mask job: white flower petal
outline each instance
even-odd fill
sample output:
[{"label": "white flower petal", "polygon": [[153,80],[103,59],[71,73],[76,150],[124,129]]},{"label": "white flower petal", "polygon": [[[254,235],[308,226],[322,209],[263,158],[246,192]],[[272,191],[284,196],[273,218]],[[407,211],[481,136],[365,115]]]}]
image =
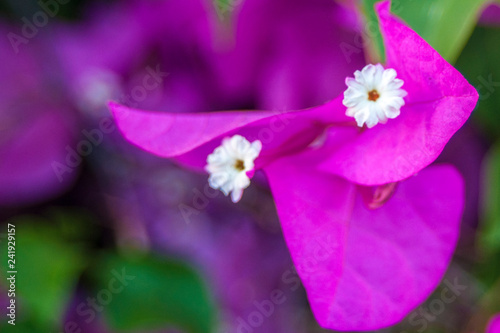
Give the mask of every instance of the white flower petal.
[{"label": "white flower petal", "polygon": [[375,65],[369,64],[360,71],[355,71],[354,78],[347,78],[346,81],[347,88],[344,93],[343,103],[346,108],[346,116],[354,117],[359,127],[365,125],[369,128],[371,128],[379,123],[385,124],[388,119],[393,119],[399,116],[401,107],[405,104],[403,97],[407,96],[407,92],[401,88],[404,83],[401,79],[396,79],[397,73],[393,68],[386,69],[380,64]]},{"label": "white flower petal", "polygon": [[204,169],[210,174],[208,181],[210,187],[221,190],[227,197],[231,192],[231,198],[233,202],[238,202],[242,196],[243,190],[250,185],[250,180],[246,173],[254,169],[254,161],[259,155],[262,149],[262,143],[258,140],[251,143],[241,135],[235,135],[230,138],[226,138],[222,140],[222,145],[216,148],[213,153],[207,157],[207,164]]}]

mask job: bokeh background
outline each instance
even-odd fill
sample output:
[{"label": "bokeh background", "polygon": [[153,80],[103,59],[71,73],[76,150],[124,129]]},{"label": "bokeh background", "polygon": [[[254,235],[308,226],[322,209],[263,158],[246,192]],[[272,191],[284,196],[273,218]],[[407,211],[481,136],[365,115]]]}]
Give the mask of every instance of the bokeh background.
[{"label": "bokeh background", "polygon": [[[103,1],[77,0],[3,0],[0,4],[0,262],[0,332],[111,332],[275,332],[324,332],[315,321],[283,239],[273,201],[264,178],[259,173],[239,204],[233,205],[229,199],[207,187],[207,176],[188,171],[170,161],[152,156],[128,144],[117,131],[106,106],[108,99],[142,109],[182,112],[246,109],[293,109],[314,106],[339,95],[345,88],[343,79],[378,54],[383,54],[371,1],[299,0],[144,0]],[[500,311],[500,42],[500,5],[482,0],[394,0],[391,9],[461,71],[480,93],[479,103],[466,125],[453,137],[437,161],[455,164],[466,180],[467,198],[459,244],[442,286],[399,324],[379,332],[483,332],[490,315]],[[16,326],[8,325],[7,241],[9,225],[15,225],[16,251]],[[454,280],[465,286],[452,303],[441,302],[441,289]]]}]

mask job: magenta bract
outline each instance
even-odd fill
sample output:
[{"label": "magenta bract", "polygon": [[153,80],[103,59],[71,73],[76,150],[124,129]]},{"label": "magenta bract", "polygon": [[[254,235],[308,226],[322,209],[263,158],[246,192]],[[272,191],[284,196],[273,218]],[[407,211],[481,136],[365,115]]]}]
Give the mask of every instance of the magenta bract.
[{"label": "magenta bract", "polygon": [[[122,133],[130,142],[147,151],[166,158],[174,157],[183,164],[201,170],[206,164],[207,157],[227,137],[238,134],[250,141],[262,141],[262,152],[255,162],[255,168],[263,170],[268,177],[288,247],[308,295],[313,312],[323,327],[340,330],[374,330],[391,325],[399,321],[427,297],[438,284],[446,269],[457,241],[463,205],[463,180],[452,167],[442,166],[421,171],[434,161],[450,138],[468,118],[478,99],[477,92],[464,78],[420,37],[389,12],[390,2],[384,1],[377,6],[387,57],[387,66],[396,70],[408,93],[399,117],[370,129],[360,129],[352,119],[346,116],[341,96],[321,106],[295,111],[231,111],[190,114],[146,112],[111,103],[110,107]],[[403,181],[399,184],[386,185],[380,190],[365,187]],[[379,196],[370,201],[370,193]]]},{"label": "magenta bract", "polygon": [[486,332],[487,333],[500,333],[500,314],[498,314],[492,318],[488,324],[488,326]]}]

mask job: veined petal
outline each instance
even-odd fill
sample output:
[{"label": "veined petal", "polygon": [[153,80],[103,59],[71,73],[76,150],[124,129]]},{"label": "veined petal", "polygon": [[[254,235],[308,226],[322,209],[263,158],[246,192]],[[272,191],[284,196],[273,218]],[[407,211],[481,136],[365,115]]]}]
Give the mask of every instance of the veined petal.
[{"label": "veined petal", "polygon": [[464,187],[462,178],[452,166],[440,166],[427,168],[418,175],[399,184],[391,198],[380,208],[373,210],[368,209],[363,202],[362,195],[358,195],[351,219],[344,260],[344,272],[339,282],[336,295],[332,295],[329,309],[320,309],[317,314],[318,319],[324,327],[341,330],[375,330],[395,324],[426,299],[438,285],[446,270],[455,248],[459,233],[459,227],[464,204]]},{"label": "veined petal", "polygon": [[282,159],[265,169],[273,192],[284,235],[299,275],[303,282],[314,314],[321,326],[330,329],[346,331],[375,330],[395,324],[426,299],[438,285],[446,270],[458,239],[459,225],[464,203],[464,191],[462,177],[450,166],[432,167],[423,171],[417,176],[400,183],[389,200],[378,209],[367,208],[360,192],[355,191],[353,185],[339,177],[319,172],[305,163],[303,158],[297,157]]},{"label": "veined petal", "polygon": [[358,136],[325,159],[320,169],[340,175],[351,181],[365,185],[376,185],[400,181],[420,171],[436,159],[452,136],[467,120],[475,106],[478,98],[477,92],[453,66],[446,62],[437,52],[412,30],[389,12],[390,2],[385,1],[376,5],[387,56],[386,68],[393,68],[404,83],[404,89],[409,93],[405,98],[406,104],[400,109],[400,115],[385,124],[360,132]]}]

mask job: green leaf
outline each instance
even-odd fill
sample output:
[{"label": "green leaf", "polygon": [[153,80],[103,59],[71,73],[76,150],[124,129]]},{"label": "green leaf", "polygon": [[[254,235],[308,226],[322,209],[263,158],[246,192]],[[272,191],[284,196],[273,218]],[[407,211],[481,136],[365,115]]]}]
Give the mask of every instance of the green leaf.
[{"label": "green leaf", "polygon": [[207,333],[212,331],[214,323],[214,308],[206,288],[200,276],[192,269],[182,262],[151,256],[134,258],[126,258],[115,255],[108,255],[100,259],[92,273],[97,286],[104,287],[95,293],[99,303],[99,293],[105,294],[110,290],[112,299],[107,299],[102,303],[108,323],[114,329],[124,331],[157,329],[169,326],[180,328],[193,333]]},{"label": "green leaf", "polygon": [[500,88],[500,66],[498,66],[498,59],[500,59],[500,50],[497,43],[500,39],[500,28],[488,27],[477,27],[474,31],[470,39],[459,58],[456,64],[456,66],[472,85],[476,87],[480,95],[478,105],[472,115],[472,119],[480,128],[482,133],[488,135],[491,139],[499,138],[500,112],[497,111],[500,104],[500,94],[498,93]]},{"label": "green leaf", "polygon": [[496,253],[500,253],[500,143],[496,143],[498,144],[492,148],[485,160],[485,166],[483,172],[483,205],[481,215],[481,224],[479,244],[481,248],[486,255],[490,255]]},{"label": "green leaf", "polygon": [[[480,11],[486,0],[400,0],[401,6],[397,7],[393,7],[398,15],[404,20],[446,59],[451,63],[455,62],[470,36],[473,30]],[[398,3],[396,0],[393,5]]]},{"label": "green leaf", "polygon": [[482,186],[480,214],[480,224],[477,235],[477,242],[480,254],[474,273],[484,286],[489,287],[493,285],[497,279],[500,279],[500,267],[497,262],[500,262],[500,141],[489,151],[483,163],[482,176]]},{"label": "green leaf", "polygon": [[[15,271],[15,287],[17,314],[27,316],[29,320],[39,326],[50,327],[58,327],[63,318],[64,312],[80,274],[86,264],[81,245],[67,242],[62,236],[60,230],[53,225],[48,225],[44,219],[32,217],[22,217],[8,222],[15,227],[15,257],[11,256],[16,262],[9,262],[15,266],[8,267],[8,244],[9,246],[7,235],[2,239],[0,247],[0,254],[2,270],[2,281],[5,281],[6,275],[11,275],[10,271]],[[4,231],[7,232],[7,224]]]},{"label": "green leaf", "polygon": [[374,5],[381,0],[362,0],[362,6],[360,9],[364,17],[364,21],[363,38],[365,38],[365,55],[369,63],[385,62],[385,53],[382,35],[379,26],[378,17],[374,9]]},{"label": "green leaf", "polygon": [[[468,39],[474,28],[480,10],[487,0],[393,0],[391,6],[391,11],[401,18],[442,55],[446,59],[450,62],[454,63]],[[373,5],[381,0],[362,0],[363,6],[367,12],[368,20],[373,20],[374,14]],[[380,46],[382,42],[381,34],[374,34],[375,44]]]},{"label": "green leaf", "polygon": [[[54,333],[61,331],[56,329],[52,326],[46,327],[42,325],[38,324],[34,324],[28,321],[21,321],[16,318],[15,325],[8,324],[5,319],[0,326],[0,332],[13,333]],[[7,320],[11,320],[8,317]]]},{"label": "green leaf", "polygon": [[241,3],[245,0],[212,0],[212,4],[218,17],[220,21],[231,21],[232,19],[233,14],[237,6],[241,5]]}]

